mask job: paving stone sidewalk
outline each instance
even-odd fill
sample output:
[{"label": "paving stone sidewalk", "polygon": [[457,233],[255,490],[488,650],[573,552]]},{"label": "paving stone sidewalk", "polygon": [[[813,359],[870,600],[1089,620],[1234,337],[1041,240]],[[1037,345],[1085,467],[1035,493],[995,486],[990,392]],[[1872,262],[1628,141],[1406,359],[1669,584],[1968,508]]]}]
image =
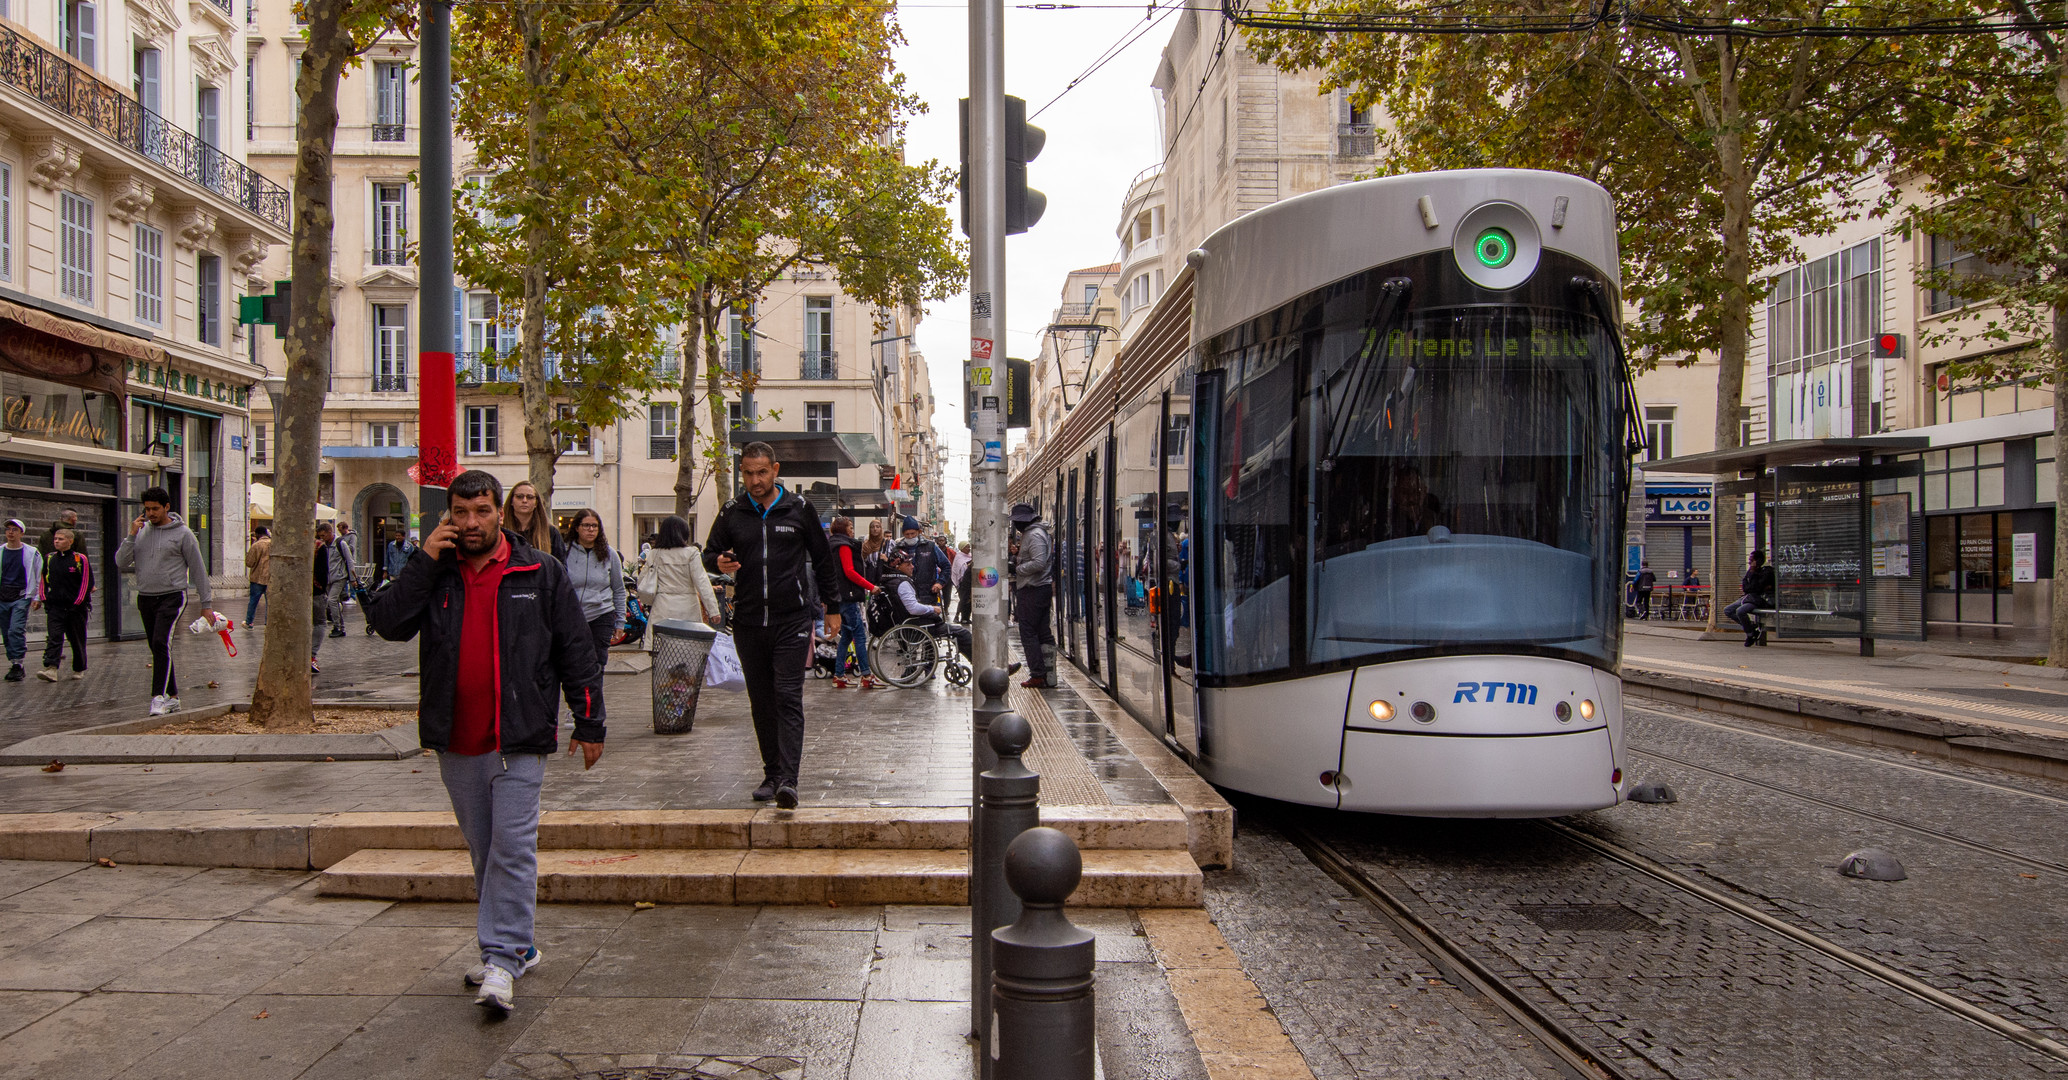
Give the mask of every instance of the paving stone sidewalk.
[{"label": "paving stone sidewalk", "polygon": [[[518,983],[518,1009],[501,1021],[474,1005],[460,977],[477,959],[473,905],[319,899],[309,873],[39,862],[0,862],[0,1080],[387,1078],[532,1080],[653,1075],[839,1080],[965,1080],[971,1075],[968,910],[960,907],[661,907],[541,905],[538,938],[545,962]],[[1150,1080],[1205,1080],[1207,1073],[1140,919],[1130,910],[1082,909],[1070,918],[1098,934],[1098,1033],[1104,1076]]]}]

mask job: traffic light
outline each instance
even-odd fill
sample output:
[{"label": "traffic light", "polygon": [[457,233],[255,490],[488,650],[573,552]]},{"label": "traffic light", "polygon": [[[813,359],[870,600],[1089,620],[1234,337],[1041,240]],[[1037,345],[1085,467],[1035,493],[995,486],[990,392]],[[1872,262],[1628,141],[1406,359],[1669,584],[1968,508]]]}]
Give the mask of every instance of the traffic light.
[{"label": "traffic light", "polygon": [[1009,235],[1027,232],[1044,215],[1046,204],[1045,194],[1027,186],[1027,164],[1038,156],[1045,144],[1045,131],[1027,122],[1025,100],[1008,95],[1005,99],[1006,230]]},{"label": "traffic light", "polygon": [[[1024,233],[1042,217],[1046,206],[1045,194],[1027,186],[1027,163],[1038,156],[1045,144],[1045,130],[1027,123],[1025,100],[1017,97],[1005,96],[1005,217],[1007,234]],[[969,98],[959,101],[961,168],[958,178],[958,190],[961,196],[961,225],[966,236],[970,231],[969,216],[970,138]]]},{"label": "traffic light", "polygon": [[284,338],[285,328],[289,321],[289,311],[292,281],[276,281],[274,294],[239,297],[239,324],[267,323],[274,327],[276,339]]},{"label": "traffic light", "polygon": [[1873,339],[1872,356],[1879,359],[1894,359],[1903,357],[1905,340],[1903,335],[1896,333],[1880,333]]}]

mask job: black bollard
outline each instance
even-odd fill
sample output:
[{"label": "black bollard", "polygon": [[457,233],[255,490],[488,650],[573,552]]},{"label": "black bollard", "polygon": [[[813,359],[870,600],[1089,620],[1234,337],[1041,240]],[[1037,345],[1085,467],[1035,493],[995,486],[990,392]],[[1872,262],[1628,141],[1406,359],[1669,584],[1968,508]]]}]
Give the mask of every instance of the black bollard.
[{"label": "black bollard", "polygon": [[972,770],[973,779],[997,765],[997,757],[987,737],[989,724],[998,714],[1008,711],[1007,696],[1010,678],[1005,669],[987,668],[978,675],[975,682],[978,691],[977,702],[973,707]]},{"label": "black bollard", "polygon": [[[1024,767],[1021,756],[1031,742],[1031,725],[1016,713],[1004,711],[991,721],[987,737],[999,763],[978,778],[978,815],[973,819],[969,884],[972,930],[972,1030],[979,1042],[981,1063],[988,1060],[981,1052],[990,1046],[991,930],[1011,924],[1020,916],[1020,903],[1007,884],[1006,857],[1010,843],[1022,833],[1039,825],[1039,776]],[[980,1074],[988,1075],[988,1069],[980,1065]]]},{"label": "black bollard", "polygon": [[996,969],[990,998],[994,1010],[992,1039],[985,1062],[990,1080],[1093,1080],[1096,1056],[1094,996],[1095,936],[1068,921],[1062,906],[1082,878],[1082,860],[1074,841],[1054,828],[1035,827],[1011,842],[1006,857],[1006,877],[1023,909],[1016,922],[991,934]]}]

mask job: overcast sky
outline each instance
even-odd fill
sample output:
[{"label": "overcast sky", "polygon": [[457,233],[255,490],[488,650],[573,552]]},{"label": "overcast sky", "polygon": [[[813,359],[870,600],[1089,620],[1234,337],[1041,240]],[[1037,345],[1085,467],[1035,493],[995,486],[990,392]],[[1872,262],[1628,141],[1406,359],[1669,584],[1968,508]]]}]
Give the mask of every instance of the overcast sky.
[{"label": "overcast sky", "polygon": [[[1005,14],[1006,92],[1027,99],[1030,113],[1045,106],[1111,48],[1146,27],[1147,31],[1032,121],[1047,132],[1046,147],[1029,167],[1030,185],[1048,196],[1046,214],[1031,231],[1007,240],[1007,350],[1010,357],[1033,358],[1069,270],[1117,261],[1117,222],[1128,184],[1139,171],[1162,158],[1149,83],[1174,19],[1158,8],[1159,22],[1149,28],[1146,5],[1045,10],[1014,6],[1009,0]],[[907,152],[912,160],[937,159],[952,169],[959,161],[957,102],[968,93],[968,27],[965,7],[923,0],[900,7],[899,18],[908,43],[895,57],[912,91],[927,103],[929,112],[911,120]],[[968,432],[963,415],[962,368],[968,352],[968,297],[964,294],[929,306],[916,340],[928,360],[937,402],[935,425],[952,458],[946,472],[948,516],[966,538],[969,511]]]}]

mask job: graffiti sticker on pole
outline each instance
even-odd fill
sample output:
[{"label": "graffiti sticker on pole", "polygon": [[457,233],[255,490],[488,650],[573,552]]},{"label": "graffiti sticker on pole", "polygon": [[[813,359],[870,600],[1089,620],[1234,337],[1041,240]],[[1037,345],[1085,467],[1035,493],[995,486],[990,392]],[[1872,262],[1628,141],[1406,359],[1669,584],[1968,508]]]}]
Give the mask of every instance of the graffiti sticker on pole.
[{"label": "graffiti sticker on pole", "polygon": [[970,344],[972,358],[982,360],[990,360],[993,350],[993,340],[973,337]]}]

